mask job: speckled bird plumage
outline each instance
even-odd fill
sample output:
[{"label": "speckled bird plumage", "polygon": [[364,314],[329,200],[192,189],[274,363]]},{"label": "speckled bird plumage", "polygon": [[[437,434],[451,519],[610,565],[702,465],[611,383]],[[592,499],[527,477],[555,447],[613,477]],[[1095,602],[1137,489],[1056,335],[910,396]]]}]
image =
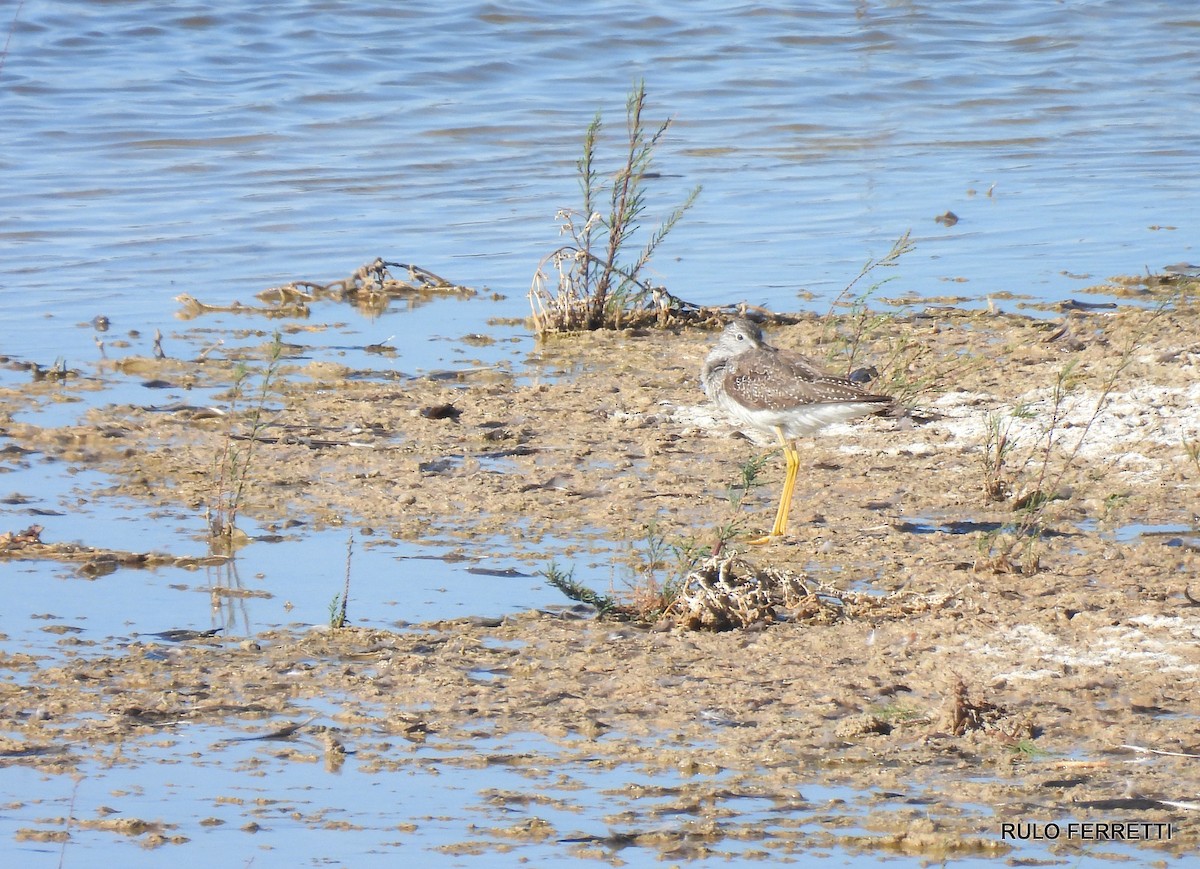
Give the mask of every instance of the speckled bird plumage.
[{"label": "speckled bird plumage", "polygon": [[828,425],[876,412],[893,401],[889,397],[870,393],[848,379],[828,373],[807,357],[778,349],[766,343],[758,326],[748,320],[739,318],[728,325],[703,364],[702,379],[706,393],[735,422],[768,434],[778,433],[787,440],[815,432]]},{"label": "speckled bird plumage", "polygon": [[890,397],[869,393],[849,379],[828,373],[807,357],[780,350],[765,343],[759,328],[749,320],[738,318],[729,324],[706,359],[700,377],[708,396],[736,423],[777,437],[783,449],[786,465],[783,489],[773,525],[767,536],[750,542],[765,543],[786,536],[787,521],[799,467],[799,456],[794,441],[799,436],[812,433],[832,423],[842,422],[880,410],[892,404]]}]

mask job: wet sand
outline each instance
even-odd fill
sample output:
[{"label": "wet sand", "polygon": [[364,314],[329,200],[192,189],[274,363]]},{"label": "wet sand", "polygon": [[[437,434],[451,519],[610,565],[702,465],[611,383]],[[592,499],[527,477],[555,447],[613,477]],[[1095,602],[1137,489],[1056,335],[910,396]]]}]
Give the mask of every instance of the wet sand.
[{"label": "wet sand", "polygon": [[[459,620],[384,631],[355,628],[272,632],[246,639],[101,645],[52,667],[15,654],[0,662],[13,676],[2,705],[7,760],[61,773],[115,741],[128,756],[166,723],[203,722],[258,736],[305,719],[308,700],[339,705],[334,722],[304,728],[325,738],[327,763],[339,764],[348,749],[367,773],[422,763],[412,749],[427,739],[468,747],[481,734],[538,733],[557,749],[529,762],[639,763],[683,773],[726,770],[721,784],[679,788],[670,805],[610,819],[610,827],[669,860],[701,855],[727,841],[756,842],[764,858],[836,847],[939,858],[1009,854],[1000,823],[1059,820],[1172,822],[1173,838],[1144,845],[1165,857],[1200,847],[1193,803],[1200,745],[1194,700],[1200,667],[1196,529],[1200,466],[1186,446],[1200,440],[1200,310],[1186,294],[1171,309],[1074,312],[1048,320],[937,307],[860,326],[851,315],[833,326],[813,316],[766,328],[770,341],[821,358],[856,347],[857,365],[875,365],[888,387],[911,394],[912,415],[867,419],[805,440],[789,539],[764,547],[743,544],[770,524],[783,467],[776,454],[738,509],[729,497],[746,461],[766,451],[712,416],[696,377],[715,332],[689,328],[571,336],[545,341],[519,371],[491,366],[411,379],[284,357],[266,403],[241,512],[261,523],[346,524],[376,538],[510,541],[536,565],[574,557],[541,545],[549,537],[588,547],[656,537],[687,552],[716,543],[731,522],[737,533],[722,550],[822,590],[825,606],[787,608],[736,631],[696,631],[668,617],[633,623],[523,612],[496,624]],[[12,462],[28,451],[115,474],[121,495],[202,512],[215,498],[215,466],[250,428],[259,379],[251,375],[234,415],[224,408],[101,406],[76,425],[50,429],[11,420],[14,409],[95,388],[84,377],[6,389],[3,428]],[[182,386],[231,384],[236,366],[220,359],[115,359],[121,371]],[[878,814],[807,801],[803,791],[817,781],[876,795]],[[772,801],[771,819],[739,817],[731,793]],[[621,862],[612,840],[572,842],[577,853]],[[533,825],[496,838],[573,838],[577,831]],[[1040,538],[1016,535],[1026,508],[1044,503]],[[688,570],[669,555],[652,572],[659,583]],[[55,542],[19,553],[10,537],[7,557],[54,557]],[[304,331],[282,335],[300,353]],[[597,589],[629,601],[632,588]],[[630,572],[650,569],[634,553]]]}]

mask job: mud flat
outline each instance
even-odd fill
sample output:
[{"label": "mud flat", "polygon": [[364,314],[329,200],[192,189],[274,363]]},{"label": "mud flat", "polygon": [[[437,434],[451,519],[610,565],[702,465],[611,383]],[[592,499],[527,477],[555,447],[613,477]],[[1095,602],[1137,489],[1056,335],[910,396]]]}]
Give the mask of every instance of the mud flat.
[{"label": "mud flat", "polygon": [[[64,774],[118,746],[128,764],[191,724],[218,726],[234,737],[276,735],[279,757],[351,766],[365,778],[422,765],[431,743],[469,753],[474,741],[531,733],[540,747],[518,756],[478,754],[473,762],[553,770],[557,764],[638,765],[673,777],[654,803],[574,826],[540,819],[528,793],[496,797],[522,807],[521,823],[480,832],[462,850],[503,851],[546,842],[619,864],[628,846],[677,860],[729,850],[766,859],[836,848],[934,859],[1009,854],[1018,843],[1001,835],[1002,822],[1130,822],[1172,825],[1170,834],[1135,846],[1165,858],[1200,848],[1195,789],[1200,750],[1195,701],[1200,673],[1197,505],[1200,501],[1200,312],[1187,294],[1163,311],[1146,304],[1045,319],[934,307],[864,326],[806,318],[767,329],[774,343],[818,355],[849,349],[911,395],[915,413],[838,427],[804,442],[791,539],[751,549],[740,542],[769,524],[783,469],[773,460],[737,508],[729,496],[747,460],[764,452],[711,415],[696,379],[713,332],[696,329],[575,335],[541,344],[526,363],[404,378],[283,356],[258,432],[242,512],[260,523],[346,524],[377,537],[454,543],[504,539],[534,562],[571,560],[540,541],[569,539],[580,548],[657,537],[684,553],[716,545],[824,588],[835,604],[727,632],[695,631],[669,619],[621,622],[546,612],[515,613],[500,623],[465,620],[381,630],[321,628],[157,643],[136,639],[81,645],[54,665],[14,652],[3,659],[3,762]],[[48,456],[114,474],[121,496],[201,511],[214,499],[214,462],[248,426],[253,386],[238,407],[97,405],[76,424],[54,428],[2,419],[10,462]],[[227,390],[236,372],[231,361],[130,358],[113,363],[141,377]],[[6,388],[10,409],[86,387],[70,379]],[[1055,854],[1104,856],[1107,843],[1065,837],[1046,846]],[[842,786],[865,797],[856,805],[807,798],[814,786]],[[323,749],[288,747],[298,733],[319,739]],[[300,353],[302,332],[283,336]]]}]

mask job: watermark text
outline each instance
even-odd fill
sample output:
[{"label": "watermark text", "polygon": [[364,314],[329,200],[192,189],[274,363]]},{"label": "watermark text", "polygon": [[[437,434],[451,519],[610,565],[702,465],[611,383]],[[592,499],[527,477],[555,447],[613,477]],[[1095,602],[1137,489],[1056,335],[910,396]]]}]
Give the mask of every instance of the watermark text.
[{"label": "watermark text", "polygon": [[1008,840],[1041,841],[1071,840],[1078,841],[1169,841],[1174,833],[1171,823],[1142,821],[1070,821],[1066,822],[1005,822],[1001,824],[1001,838]]}]

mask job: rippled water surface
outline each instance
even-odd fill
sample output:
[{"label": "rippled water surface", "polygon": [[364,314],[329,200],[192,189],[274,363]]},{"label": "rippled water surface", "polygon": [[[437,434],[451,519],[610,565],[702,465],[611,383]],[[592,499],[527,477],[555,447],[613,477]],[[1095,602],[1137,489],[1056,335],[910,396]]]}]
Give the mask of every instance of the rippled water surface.
[{"label": "rippled water surface", "polygon": [[[556,210],[579,204],[574,169],[585,127],[598,110],[607,120],[600,158],[615,169],[630,85],[644,78],[653,120],[676,119],[659,150],[648,220],[664,214],[698,184],[703,194],[654,261],[655,278],[683,298],[702,303],[750,302],[782,310],[827,306],[865,262],[911,228],[916,245],[880,292],[883,296],[962,296],[979,305],[992,293],[1059,301],[1107,278],[1200,258],[1196,174],[1200,159],[1200,13],[1191,4],[1148,0],[798,3],[465,2],[221,4],[9,1],[0,14],[0,357],[89,369],[99,358],[93,319],[104,315],[132,353],[148,354],[157,328],[169,352],[194,353],[177,335],[178,293],[223,305],[293,279],[336,281],[375,257],[415,263],[459,283],[495,293],[394,310],[372,320],[346,308],[315,307],[313,320],[340,324],[323,335],[330,357],[395,335],[397,370],[465,365],[457,337],[484,330],[507,338],[491,350],[472,350],[470,365],[520,357],[530,342],[523,328],[488,326],[490,318],[525,316],[530,279],[541,257],[558,244]],[[194,576],[124,574],[87,584],[54,565],[0,565],[30,590],[13,608],[105,636],[208,624],[206,581]],[[37,520],[62,536],[187,549],[196,546],[198,516],[148,517],[71,492],[90,481],[78,469],[35,466],[4,481],[53,512]],[[480,599],[464,569],[435,561],[375,622],[464,614],[462,600],[485,600],[489,615],[546,601],[544,584],[526,576]],[[292,612],[282,593],[269,605],[251,601],[232,619],[248,632],[269,624],[318,621],[342,566],[340,536],[316,554],[286,550],[313,568]],[[68,811],[69,782],[31,779],[15,786],[35,801],[4,821],[5,831]],[[281,824],[245,865],[299,865]],[[53,656],[57,636],[34,623],[6,626],[11,642]],[[448,816],[474,799],[483,781],[438,790],[433,810]],[[369,836],[354,843],[357,865],[391,865],[396,853]],[[398,553],[360,549],[359,571],[391,576]],[[244,580],[251,585],[282,562],[261,547],[246,556]],[[449,821],[417,847],[465,837],[466,822]],[[59,846],[30,845],[23,858],[55,866]],[[605,812],[599,781],[581,799],[587,818]],[[215,329],[273,324],[227,316],[204,321]],[[41,425],[62,425],[74,411],[60,406],[37,415]],[[68,866],[105,847],[88,841],[65,853]],[[0,508],[6,528],[29,522],[25,507]],[[132,606],[117,581],[156,589]],[[84,785],[81,806],[104,800]],[[949,227],[933,220],[949,210],[960,219]],[[4,369],[0,386],[25,377]],[[281,775],[282,788],[310,787]],[[303,859],[336,859],[312,849]]]},{"label": "rippled water surface", "polygon": [[[521,316],[533,268],[557,240],[555,209],[578,204],[573,169],[585,125],[599,109],[606,113],[610,162],[616,157],[625,95],[634,79],[645,78],[654,116],[677,119],[661,149],[651,211],[662,214],[697,183],[705,191],[654,263],[661,281],[676,294],[701,302],[750,301],[781,309],[799,308],[802,288],[826,299],[910,227],[918,244],[886,292],[982,297],[1005,291],[1056,300],[1116,273],[1135,273],[1195,257],[1194,169],[1200,156],[1200,118],[1193,110],[1200,80],[1200,16],[1185,3],[1111,2],[813,2],[781,8],[751,4],[547,3],[276,4],[243,8],[185,4],[24,2],[0,11],[7,40],[0,85],[0,286],[5,299],[3,352],[25,356],[94,354],[89,330],[69,327],[105,313],[121,328],[169,327],[179,291],[221,303],[294,278],[333,281],[376,256],[418,263],[458,282],[504,293],[502,305],[448,305],[446,328],[465,330],[496,313]],[[932,221],[949,209],[961,218],[953,228]],[[374,331],[405,329],[400,317]]]}]

